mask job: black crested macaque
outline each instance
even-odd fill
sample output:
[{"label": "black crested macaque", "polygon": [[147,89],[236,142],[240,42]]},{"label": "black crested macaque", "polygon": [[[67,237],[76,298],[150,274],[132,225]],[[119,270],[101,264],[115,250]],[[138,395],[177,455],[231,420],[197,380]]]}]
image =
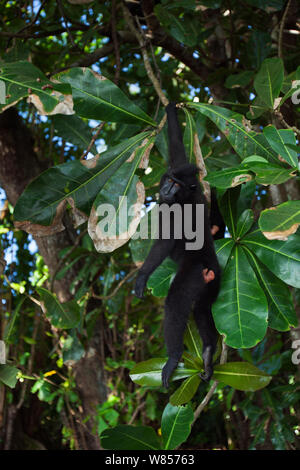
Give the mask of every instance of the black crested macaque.
[{"label": "black crested macaque", "polygon": [[[182,207],[183,220],[189,204],[192,209],[188,212],[194,231],[200,227],[196,225],[196,208],[199,204],[204,205],[204,216],[200,221],[204,235],[204,242],[202,248],[188,249],[186,244],[192,242],[183,235],[179,240],[174,235],[176,227],[171,210],[170,225],[170,238],[165,240],[162,234],[163,217],[159,218],[159,237],[153,245],[148,256],[140,270],[136,282],[135,291],[136,297],[143,298],[143,294],[148,278],[152,273],[168,256],[177,263],[178,269],[175,277],[169,289],[165,304],[164,334],[168,356],[168,359],[162,371],[162,380],[163,386],[168,387],[170,378],[182,356],[183,350],[183,338],[189,315],[192,309],[197,326],[203,342],[203,356],[204,372],[199,376],[205,381],[209,381],[213,372],[213,355],[215,351],[218,336],[212,316],[211,308],[218,295],[220,284],[220,267],[216,256],[206,200],[197,177],[199,171],[196,166],[188,162],[185,151],[175,103],[170,103],[166,108],[168,123],[169,153],[169,167],[167,173],[162,176],[160,183],[160,207],[164,203],[170,206],[176,203]],[[217,215],[216,223],[221,223]]]}]

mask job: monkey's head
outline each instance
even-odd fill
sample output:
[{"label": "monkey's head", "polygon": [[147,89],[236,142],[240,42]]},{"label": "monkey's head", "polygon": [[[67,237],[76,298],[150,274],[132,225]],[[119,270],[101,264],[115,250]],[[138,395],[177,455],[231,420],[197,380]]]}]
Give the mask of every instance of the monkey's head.
[{"label": "monkey's head", "polygon": [[197,176],[199,171],[195,165],[185,164],[175,169],[170,169],[162,176],[160,184],[160,202],[165,203],[170,205],[176,203],[188,203],[193,201],[197,192],[201,190]]}]

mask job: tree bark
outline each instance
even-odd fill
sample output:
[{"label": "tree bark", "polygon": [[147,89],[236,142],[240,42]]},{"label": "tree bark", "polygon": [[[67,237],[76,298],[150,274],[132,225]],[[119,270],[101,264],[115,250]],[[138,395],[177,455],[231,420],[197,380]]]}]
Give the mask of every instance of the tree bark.
[{"label": "tree bark", "polygon": [[[10,108],[0,115],[0,183],[5,192],[10,203],[14,206],[28,183],[48,167],[45,163],[38,160],[33,148],[33,140],[31,134],[14,108]],[[100,449],[99,438],[95,437],[93,427],[94,406],[106,400],[106,387],[103,381],[103,372],[101,356],[99,324],[95,329],[94,335],[90,343],[90,347],[85,356],[74,367],[75,380],[82,401],[84,417],[91,416],[90,420],[84,425],[77,419],[76,426],[80,428],[77,432],[81,449]],[[67,230],[50,236],[35,238],[40,253],[48,267],[51,276],[55,273],[59,258],[59,253],[62,249],[72,244],[72,238]],[[71,299],[70,285],[76,275],[76,268],[69,270],[63,280],[54,282],[54,291],[61,303]]]}]

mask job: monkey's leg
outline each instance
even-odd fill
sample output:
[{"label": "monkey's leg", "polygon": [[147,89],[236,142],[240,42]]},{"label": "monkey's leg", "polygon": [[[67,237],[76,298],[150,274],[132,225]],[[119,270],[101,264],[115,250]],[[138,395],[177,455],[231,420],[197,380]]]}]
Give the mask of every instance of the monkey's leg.
[{"label": "monkey's leg", "polygon": [[211,310],[211,302],[205,297],[206,293],[203,293],[200,299],[196,302],[194,310],[194,316],[203,344],[202,356],[203,360],[204,369],[204,373],[199,375],[203,380],[208,382],[210,380],[213,373],[213,356],[215,351],[218,338],[218,334],[216,329],[214,323]]},{"label": "monkey's leg", "polygon": [[183,337],[192,304],[195,299],[196,294],[199,294],[199,287],[204,289],[204,282],[202,274],[202,266],[201,271],[197,268],[189,267],[189,271],[186,267],[180,269],[170,287],[168,295],[165,304],[164,335],[168,356],[168,360],[162,371],[162,383],[167,389],[169,385],[169,380],[179,361],[183,352]]}]

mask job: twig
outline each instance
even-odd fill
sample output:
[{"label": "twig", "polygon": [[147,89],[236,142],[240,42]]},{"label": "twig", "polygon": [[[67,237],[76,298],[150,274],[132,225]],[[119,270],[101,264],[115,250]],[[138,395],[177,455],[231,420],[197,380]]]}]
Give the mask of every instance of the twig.
[{"label": "twig", "polygon": [[145,43],[144,39],[141,34],[136,28],[133,21],[132,16],[127,8],[123,5],[122,5],[125,18],[128,24],[129,28],[136,37],[141,49],[145,67],[147,74],[153,85],[163,105],[167,106],[169,102],[162,90],[159,82],[154,73],[152,69],[146,49]]},{"label": "twig", "polygon": [[[192,426],[195,422],[199,417],[201,413],[210,400],[217,386],[218,382],[219,381],[214,381],[211,387],[206,395],[202,401],[196,409],[194,413],[194,419],[192,423]],[[225,343],[223,339],[222,346],[222,351],[220,360],[220,364],[222,364],[226,363],[227,357],[227,348]]]},{"label": "twig", "polygon": [[287,14],[291,3],[291,0],[289,0],[286,6],[281,22],[279,31],[278,48],[278,57],[281,58],[282,58],[282,44],[283,32]]},{"label": "twig", "polygon": [[276,115],[284,126],[288,129],[292,130],[294,132],[298,135],[300,135],[300,131],[297,127],[293,126],[290,126],[285,120],[282,114],[279,110],[276,110],[275,113]]},{"label": "twig", "polygon": [[73,38],[72,34],[68,25],[68,22],[65,16],[65,15],[61,0],[57,0],[58,7],[63,19],[65,27],[68,33],[68,35],[72,44],[74,48],[79,49],[79,47],[75,42]]},{"label": "twig", "polygon": [[92,293],[92,297],[101,300],[108,300],[113,297],[115,296],[118,291],[126,281],[130,279],[139,269],[140,268],[135,268],[127,274],[120,282],[116,288],[114,289],[112,293],[106,296],[96,295],[93,291]]},{"label": "twig", "polygon": [[80,158],[80,160],[84,160],[86,156],[90,151],[92,147],[97,139],[105,123],[106,122],[102,122],[97,126],[94,128],[98,130],[92,138],[86,150],[82,155]]},{"label": "twig", "polygon": [[144,402],[146,401],[144,401],[140,403],[137,407],[132,415],[132,416],[128,424],[131,425],[134,421],[137,415],[144,407],[146,403]]},{"label": "twig", "polygon": [[120,54],[119,45],[117,36],[116,19],[116,0],[112,0],[112,14],[111,25],[112,37],[115,55],[116,63],[116,67],[114,81],[114,82],[117,86],[119,81],[120,75],[120,67],[121,69]]}]

